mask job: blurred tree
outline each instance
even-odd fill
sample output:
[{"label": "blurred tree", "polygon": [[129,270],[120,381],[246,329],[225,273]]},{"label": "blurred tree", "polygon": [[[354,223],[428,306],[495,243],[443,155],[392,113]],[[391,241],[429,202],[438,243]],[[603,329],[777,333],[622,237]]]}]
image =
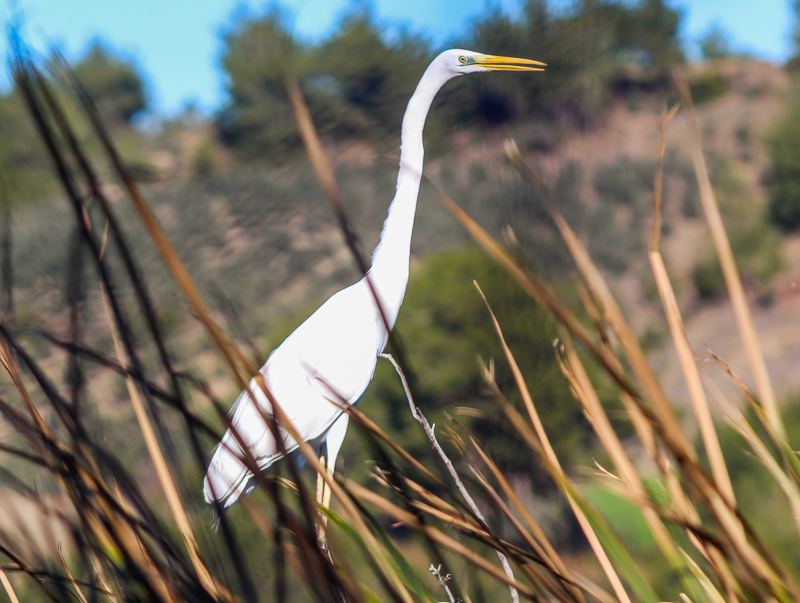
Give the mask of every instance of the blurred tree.
[{"label": "blurred tree", "polygon": [[793,32],[792,37],[794,45],[794,55],[785,63],[785,69],[790,72],[795,72],[800,70],[800,0],[792,0],[791,5],[794,16]]},{"label": "blurred tree", "polygon": [[796,97],[790,101],[784,114],[776,120],[766,139],[766,144],[770,162],[770,166],[764,176],[764,180],[769,197],[769,215],[773,222],[785,230],[793,230],[800,227],[800,101]]},{"label": "blurred tree", "polygon": [[524,4],[522,20],[514,20],[497,8],[473,24],[469,37],[471,46],[491,53],[530,57],[549,63],[544,77],[475,79],[466,82],[457,103],[460,121],[497,124],[524,116],[549,120],[565,119],[579,126],[589,126],[599,118],[613,92],[614,85],[623,67],[633,65],[650,79],[663,78],[669,65],[684,60],[678,35],[681,14],[665,5],[661,0],[643,0],[635,4],[603,0],[580,0],[571,10],[552,13],[546,0],[529,0]]},{"label": "blurred tree", "polygon": [[95,41],[85,56],[73,69],[94,100],[102,116],[113,125],[129,124],[136,115],[147,108],[148,100],[142,77],[133,63],[129,60],[123,58],[113,51],[103,41]]},{"label": "blurred tree", "polygon": [[[441,104],[454,114],[455,120],[461,124],[497,125],[518,118],[527,108],[524,89],[515,76],[498,78],[489,78],[477,77],[455,82],[453,86],[443,91]],[[488,11],[486,18],[474,23],[468,47],[492,54],[537,58],[529,52],[524,25],[511,19],[498,6]],[[531,79],[538,80],[540,76],[534,75]]]},{"label": "blurred tree", "polygon": [[726,31],[718,24],[713,24],[707,31],[700,40],[700,47],[703,58],[707,60],[714,60],[728,57],[732,55],[732,51],[730,38]]},{"label": "blurred tree", "polygon": [[[289,41],[283,16],[276,8],[259,17],[241,15],[224,37],[226,47],[221,61],[228,77],[229,104],[218,117],[222,139],[246,157],[281,155],[299,145],[282,86],[280,61],[274,59],[294,56],[293,66],[306,93],[311,111],[323,134],[377,138],[397,135],[407,101],[433,54],[430,41],[402,30],[389,30],[378,23],[369,4],[357,3],[328,39],[315,48]],[[557,123],[570,123],[585,127],[597,122],[612,96],[622,68],[632,64],[649,78],[663,78],[669,64],[684,60],[677,34],[681,15],[660,0],[642,0],[633,4],[619,0],[580,0],[571,10],[552,12],[547,0],[526,0],[520,19],[513,19],[498,8],[488,9],[465,36],[465,46],[490,53],[535,58],[549,63],[547,73],[538,77],[469,78],[449,84],[437,97],[428,136],[435,136],[444,129],[436,124],[464,127],[478,125],[495,126],[524,118]]]},{"label": "blurred tree", "polygon": [[299,148],[299,141],[283,87],[281,61],[290,56],[316,123],[322,133],[336,136],[383,137],[388,133],[397,136],[406,104],[432,56],[429,41],[402,31],[391,37],[377,23],[369,5],[357,4],[351,13],[345,16],[329,38],[316,47],[306,46],[290,41],[282,12],[274,8],[261,17],[241,16],[225,36],[226,48],[222,63],[228,77],[229,105],[219,114],[218,123],[223,140],[246,158],[265,156],[274,159]]},{"label": "blurred tree", "polygon": [[0,158],[0,204],[8,202],[14,204],[36,198],[48,191],[55,183],[52,173],[52,165],[45,149],[38,136],[21,98],[15,89],[0,98]]},{"label": "blurred tree", "polygon": [[216,119],[222,141],[235,148],[241,157],[248,159],[258,157],[281,158],[299,147],[300,142],[282,79],[283,64],[290,57],[301,58],[304,49],[292,41],[288,33],[283,14],[274,6],[261,16],[255,17],[249,14],[240,15],[223,37],[225,45],[221,62],[227,77],[227,91],[230,99]]},{"label": "blurred tree", "polygon": [[629,15],[626,20],[630,25],[619,35],[623,46],[629,46],[642,52],[646,58],[644,66],[660,73],[675,63],[682,63],[685,59],[678,35],[682,16],[680,11],[669,7],[663,0],[640,0],[639,4],[629,9]]},{"label": "blurred tree", "polygon": [[365,133],[376,128],[396,135],[399,131],[406,105],[427,65],[433,57],[428,40],[402,32],[387,41],[388,36],[377,24],[370,5],[357,5],[356,10],[343,19],[337,31],[313,53],[313,70],[317,75],[328,74],[336,81],[329,89],[337,102],[345,104],[347,114],[345,126]]}]

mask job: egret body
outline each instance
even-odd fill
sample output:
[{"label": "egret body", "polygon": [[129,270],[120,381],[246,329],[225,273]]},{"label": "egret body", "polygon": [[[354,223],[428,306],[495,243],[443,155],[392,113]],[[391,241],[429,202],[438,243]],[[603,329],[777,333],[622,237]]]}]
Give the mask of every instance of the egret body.
[{"label": "egret body", "polygon": [[[324,459],[331,472],[347,429],[348,417],[340,405],[357,404],[373,376],[378,355],[383,351],[401,306],[409,277],[410,245],[423,165],[423,126],[434,96],[449,79],[467,74],[489,71],[541,71],[542,63],[531,60],[492,56],[454,48],[438,55],[427,68],[409,102],[402,124],[400,166],[396,190],[366,277],[333,295],[286,339],[270,356],[260,371],[272,396],[281,406],[299,433]],[[215,451],[204,481],[204,492],[207,502],[219,501],[226,509],[251,492],[256,484],[251,473],[240,459],[244,455],[236,437],[229,429]],[[262,471],[267,471],[282,455],[262,414],[271,414],[271,405],[254,379],[249,386],[255,400],[243,391],[233,407],[232,424],[241,440],[247,445]],[[285,450],[290,453],[296,450],[297,442],[283,433]],[[371,282],[380,304],[376,300],[366,279]]]}]

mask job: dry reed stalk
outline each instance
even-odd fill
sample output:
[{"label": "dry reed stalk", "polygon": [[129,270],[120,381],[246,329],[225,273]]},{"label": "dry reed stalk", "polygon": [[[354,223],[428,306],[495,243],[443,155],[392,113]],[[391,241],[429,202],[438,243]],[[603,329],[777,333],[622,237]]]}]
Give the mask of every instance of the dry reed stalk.
[{"label": "dry reed stalk", "polygon": [[[391,354],[382,353],[378,356],[388,359],[398,373],[408,401],[412,415],[422,426],[435,451],[445,465],[459,492],[475,516],[485,525],[486,520],[472,497],[467,490],[449,458],[441,447],[430,424],[415,403],[410,390],[408,382],[403,371]],[[499,561],[504,571],[510,580],[514,582],[514,575],[506,557],[502,552],[496,550]],[[519,596],[514,587],[510,585],[511,600],[515,603],[519,603]]]},{"label": "dry reed stalk", "polygon": [[488,575],[497,580],[515,588],[522,595],[531,599],[536,599],[535,593],[529,586],[507,576],[506,572],[491,563],[455,539],[445,534],[436,528],[422,523],[418,517],[362,486],[350,480],[345,480],[348,488],[358,499],[379,509],[383,513],[401,523],[417,530],[431,540],[448,549]]},{"label": "dry reed stalk", "polygon": [[[402,601],[411,603],[412,599],[406,587],[397,577],[386,560],[380,544],[365,524],[348,495],[328,473],[309,444],[302,439],[290,420],[272,396],[264,382],[263,377],[213,318],[197,288],[164,232],[150,207],[127,172],[113,143],[104,128],[96,109],[84,91],[77,85],[77,92],[105,151],[122,182],[144,226],[191,308],[206,329],[231,370],[240,387],[253,397],[246,375],[254,375],[257,384],[270,402],[274,419],[263,412],[266,426],[276,421],[297,443],[297,450],[305,459],[323,478],[344,509],[355,530],[364,538],[382,572]],[[245,463],[257,478],[261,473],[247,446],[233,429],[233,433],[245,454]],[[231,428],[230,422],[224,410],[217,407],[220,418]]]},{"label": "dry reed stalk", "polygon": [[712,239],[723,273],[736,320],[759,397],[766,410],[769,421],[776,434],[785,440],[786,434],[781,415],[776,401],[760,343],[747,299],[711,183],[703,151],[700,130],[693,104],[687,78],[682,71],[674,69],[673,76],[687,114],[689,131],[692,141],[691,155],[700,192],[700,199]]},{"label": "dry reed stalk", "polygon": [[63,556],[60,546],[59,547],[59,558],[63,567],[66,572],[68,577],[72,584],[78,597],[82,603],[88,603],[88,602],[81,589],[74,577],[70,569]]},{"label": "dry reed stalk", "polygon": [[[680,551],[683,555],[687,565],[690,569],[695,577],[704,589],[707,595],[709,596],[711,603],[728,603],[716,588],[699,566],[685,551]],[[732,600],[729,596],[729,600],[739,601],[735,596]]]},{"label": "dry reed stalk", "polygon": [[[559,358],[559,362],[565,375],[571,386],[576,397],[586,412],[590,422],[601,443],[619,472],[623,484],[630,490],[633,497],[643,501],[648,499],[638,473],[612,426],[586,371],[569,337],[564,334],[562,338],[566,358],[564,362]],[[671,536],[652,506],[640,504],[641,511],[657,544],[673,567],[679,569],[682,565],[679,553]]]},{"label": "dry reed stalk", "polygon": [[[537,412],[530,393],[524,378],[513,355],[508,347],[500,325],[482,291],[478,289],[486,305],[506,359],[510,366],[519,391],[522,396],[530,418],[540,442],[544,456],[548,463],[548,467],[557,483],[565,483],[567,478],[554,451]],[[619,600],[624,603],[630,603],[630,599],[605,550],[585,514],[569,491],[565,489],[564,492],[573,511],[591,547],[614,591]]]},{"label": "dry reed stalk", "polygon": [[666,268],[660,249],[660,229],[662,209],[663,179],[663,164],[666,147],[666,129],[678,110],[676,105],[667,113],[662,113],[659,123],[659,134],[657,156],[657,167],[654,188],[654,224],[649,252],[648,256],[665,313],[675,348],[688,390],[714,479],[721,493],[725,496],[732,507],[736,506],[735,495],[697,366],[694,353],[688,340],[680,311]]},{"label": "dry reed stalk", "polygon": [[[527,527],[523,526],[513,517],[512,520],[529,545],[542,559],[553,573],[568,581],[574,581],[574,576],[555,549],[539,524],[532,516],[506,478],[497,466],[475,439],[471,438],[472,445],[497,482],[525,523]],[[504,509],[506,504],[501,502]]]},{"label": "dry reed stalk", "polygon": [[713,477],[720,491],[726,498],[729,505],[735,506],[736,500],[707,399],[696,363],[695,355],[688,340],[680,311],[661,253],[657,251],[650,251],[649,257],[655,280],[666,316],[673,342],[690,396],[693,408],[708,457]]},{"label": "dry reed stalk", "polygon": [[509,141],[507,151],[509,158],[522,174],[542,191],[546,205],[577,265],[604,312],[606,321],[616,333],[629,364],[652,404],[655,416],[653,426],[671,454],[675,457],[686,477],[693,486],[695,493],[713,513],[731,543],[729,553],[739,558],[766,584],[777,593],[787,587],[794,591],[797,587],[784,571],[780,578],[772,567],[750,544],[745,536],[741,520],[699,464],[696,452],[683,431],[677,418],[640,346],[637,338],[630,327],[603,277],[591,259],[583,245],[550,200],[548,192],[524,161],[513,141]]},{"label": "dry reed stalk", "polygon": [[2,584],[12,603],[19,603],[19,599],[18,599],[14,590],[7,576],[6,572],[0,569],[0,581]]},{"label": "dry reed stalk", "polygon": [[[126,387],[149,454],[154,465],[158,479],[177,527],[181,534],[200,583],[215,600],[219,600],[220,594],[213,578],[201,558],[197,548],[197,543],[188,518],[151,423],[148,416],[137,386],[129,374],[125,379]],[[118,362],[124,367],[128,363],[109,307],[105,289],[101,283],[101,297],[106,319],[111,335]],[[230,601],[230,596],[224,598]]]},{"label": "dry reed stalk", "polygon": [[549,193],[524,160],[514,140],[508,140],[506,146],[507,157],[523,176],[542,192],[546,208],[559,231],[578,268],[595,298],[599,302],[606,322],[616,335],[634,374],[651,404],[656,418],[660,426],[660,435],[678,458],[684,458],[691,462],[696,462],[696,452],[686,437],[675,414],[660,385],[638,341],[602,275],[592,260],[585,247],[550,199]]},{"label": "dry reed stalk", "polygon": [[[566,581],[564,577],[553,573],[545,560],[541,559],[536,563],[522,563],[517,559],[520,568],[528,578],[530,582],[549,593],[551,597],[563,603],[573,603],[577,601],[585,602],[585,598],[575,583]],[[520,533],[530,547],[530,534],[525,538],[524,528],[516,519],[510,508],[506,505],[498,493],[479,470],[472,465],[469,465],[473,475],[489,496],[491,501],[497,506],[516,529],[523,529]],[[569,590],[562,590],[562,586]],[[542,571],[541,567],[547,571]]]},{"label": "dry reed stalk", "polygon": [[[471,442],[473,447],[478,453],[482,461],[489,469],[514,507],[528,527],[522,525],[488,481],[474,466],[470,466],[474,474],[525,541],[540,558],[540,560],[556,579],[562,582],[572,595],[571,601],[584,602],[585,598],[578,585],[580,583],[587,584],[587,580],[569,570],[551,544],[541,528],[530,514],[497,466],[483,449],[473,436]],[[597,599],[601,599],[611,597],[599,588],[592,591],[585,591]],[[559,590],[550,590],[556,597],[561,598],[564,596]]]},{"label": "dry reed stalk", "polygon": [[659,127],[659,134],[656,157],[656,170],[654,180],[654,209],[653,220],[650,243],[650,251],[658,251],[660,248],[660,243],[662,224],[663,190],[664,160],[666,149],[666,129],[679,110],[679,105],[675,104],[669,111],[662,110],[658,123]]},{"label": "dry reed stalk", "polygon": [[752,427],[746,420],[743,414],[739,413],[728,422],[747,443],[753,451],[758,459],[765,467],[784,493],[790,505],[796,529],[800,532],[800,490],[796,482],[788,476],[761,439],[758,436]]},{"label": "dry reed stalk", "polygon": [[[139,547],[139,539],[129,524],[120,520],[106,500],[100,498],[97,502],[100,512],[106,521],[98,515],[98,509],[84,509],[85,518],[92,531],[109,550],[115,549],[118,545],[125,549],[133,560],[137,561],[140,567],[151,580],[151,586],[167,601],[173,600],[166,583],[154,568],[152,561],[144,550]],[[49,429],[36,408],[21,376],[19,368],[5,336],[0,335],[0,360],[11,376],[16,389],[23,399],[39,435],[54,450],[69,453],[60,442],[54,439]],[[85,485],[92,491],[107,490],[99,476],[98,469],[91,457],[87,459],[95,472],[94,476],[81,467],[77,470]],[[38,439],[28,436],[28,441],[39,454],[41,459],[46,462],[50,454]],[[60,472],[47,465],[65,492],[69,493],[72,489]]]}]

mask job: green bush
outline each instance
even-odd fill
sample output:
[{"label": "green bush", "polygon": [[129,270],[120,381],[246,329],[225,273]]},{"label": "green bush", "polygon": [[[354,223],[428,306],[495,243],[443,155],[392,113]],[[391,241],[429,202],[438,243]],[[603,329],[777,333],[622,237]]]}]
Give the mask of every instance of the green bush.
[{"label": "green bush", "polygon": [[730,83],[725,75],[717,71],[709,71],[693,76],[690,80],[690,86],[693,102],[698,105],[711,101],[726,95],[730,90]]},{"label": "green bush", "polygon": [[698,262],[692,270],[692,281],[699,297],[702,299],[712,299],[721,295],[725,289],[725,280],[719,264],[716,257],[708,257]]},{"label": "green bush", "polygon": [[[473,280],[478,282],[495,312],[523,374],[534,377],[528,383],[533,398],[541,402],[540,413],[558,454],[568,461],[577,460],[591,439],[580,409],[566,387],[554,354],[553,341],[558,335],[552,319],[538,306],[481,250],[469,247],[436,254],[428,257],[412,274],[396,330],[406,347],[408,361],[415,374],[416,401],[431,421],[442,422],[442,412],[465,406],[474,407],[481,416],[478,420],[471,415],[459,417],[504,470],[526,475],[536,482],[544,480],[544,471],[529,456],[519,454],[523,442],[497,414],[491,395],[486,389],[478,369],[478,360],[495,363],[496,379],[504,394],[521,409],[522,401],[484,303],[473,286]],[[416,443],[418,455],[430,455],[430,449],[410,415],[404,393],[391,366],[380,367],[364,401],[372,417],[377,404],[385,405],[385,411],[403,446]]]},{"label": "green bush", "polygon": [[129,124],[136,115],[147,109],[148,103],[147,95],[142,77],[133,62],[120,56],[102,42],[96,41],[83,59],[74,68],[76,74],[92,97],[103,117],[112,124]]},{"label": "green bush", "polygon": [[194,174],[201,176],[206,176],[212,173],[216,164],[215,152],[212,140],[205,140],[195,147],[192,159],[192,170]]},{"label": "green bush", "polygon": [[[729,425],[720,423],[717,427],[721,446],[736,494],[739,509],[763,542],[783,561],[793,568],[800,568],[800,555],[796,543],[796,534],[787,528],[796,518],[779,486],[764,470],[763,464],[752,454],[749,446]],[[800,396],[796,391],[781,402],[781,411],[787,432],[786,441],[796,451],[800,445]],[[762,440],[768,443],[769,437],[752,408],[748,407],[743,411],[747,420]]]},{"label": "green bush", "polygon": [[785,230],[793,230],[800,226],[800,100],[794,99],[781,117],[777,119],[766,139],[766,144],[770,162],[770,166],[764,178],[769,197],[769,214],[772,221]]},{"label": "green bush", "polygon": [[733,54],[730,37],[726,31],[721,28],[718,24],[713,24],[706,32],[700,40],[700,47],[703,58],[707,60],[715,60],[729,57]]}]

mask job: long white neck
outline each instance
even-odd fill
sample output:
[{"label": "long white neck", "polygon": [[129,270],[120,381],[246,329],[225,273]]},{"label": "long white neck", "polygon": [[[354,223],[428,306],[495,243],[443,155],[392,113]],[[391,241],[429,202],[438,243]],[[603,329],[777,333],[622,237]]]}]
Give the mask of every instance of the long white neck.
[{"label": "long white neck", "polygon": [[426,117],[434,97],[446,80],[432,64],[424,74],[410,100],[404,116],[401,133],[401,157],[395,197],[390,205],[379,243],[372,256],[372,266],[369,271],[371,281],[377,290],[389,325],[393,326],[403,300],[409,276],[410,247],[424,158],[423,129]]}]

